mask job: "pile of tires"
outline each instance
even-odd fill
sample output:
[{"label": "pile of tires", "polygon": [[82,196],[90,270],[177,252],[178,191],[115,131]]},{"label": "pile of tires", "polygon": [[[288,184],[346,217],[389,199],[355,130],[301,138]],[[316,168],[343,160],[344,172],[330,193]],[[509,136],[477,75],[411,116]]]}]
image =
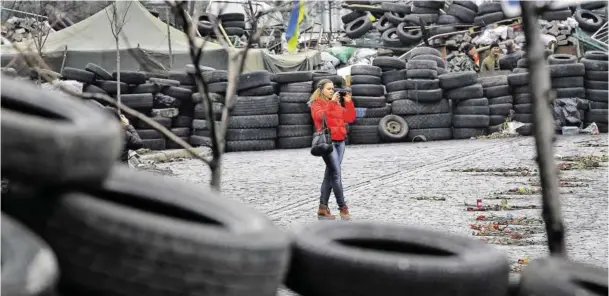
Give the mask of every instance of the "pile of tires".
[{"label": "pile of tires", "polygon": [[[585,67],[581,64],[577,64],[577,59],[575,56],[567,54],[552,54],[547,59],[550,68],[551,80],[551,86],[555,93],[557,99],[571,99],[576,100],[580,112],[579,117],[580,120],[576,122],[575,121],[565,122],[566,125],[580,126],[583,122],[585,113],[584,112],[584,107],[588,103],[583,103],[586,98],[586,92],[584,86],[584,81]],[[556,125],[556,129],[560,128]]]},{"label": "pile of tires", "polygon": [[279,100],[271,83],[271,74],[267,71],[254,71],[240,74],[237,89],[238,95],[229,118],[226,136],[226,152],[271,150],[276,148],[279,106]]},{"label": "pile of tires", "polygon": [[609,87],[608,82],[609,78],[608,71],[608,56],[607,52],[601,51],[589,51],[584,54],[584,58],[579,61],[585,66],[584,84],[586,89],[586,98],[589,103],[589,110],[585,113],[585,126],[593,122],[598,126],[600,132],[606,133],[608,130],[608,113],[609,107],[608,103],[609,93],[608,91]]},{"label": "pile of tires", "polygon": [[471,1],[453,1],[446,11],[446,15],[441,15],[438,20],[438,23],[447,24],[473,24],[475,20],[476,16],[478,12],[478,6],[475,2]]},{"label": "pile of tires", "polygon": [[489,107],[489,126],[490,124],[489,132],[491,133],[499,130],[502,125],[510,119],[510,115],[513,111],[513,99],[506,75],[496,75],[498,76],[479,77],[478,82],[483,88],[483,95],[488,99]]},{"label": "pile of tires", "polygon": [[581,9],[576,10],[572,17],[578,22],[578,27],[590,34],[594,34],[602,27],[605,22],[603,15],[601,13],[597,13],[591,10],[603,8],[607,6],[606,1],[592,1],[590,2],[581,4]]},{"label": "pile of tires", "polygon": [[[191,99],[192,91],[195,87],[193,77],[185,71],[175,71],[154,73],[131,71],[120,71],[120,83],[116,82],[118,72],[110,73],[101,67],[91,63],[86,65],[84,70],[69,67],[65,67],[62,72],[63,79],[79,81],[83,83],[83,92],[96,93],[101,93],[117,98],[120,89],[121,103],[144,114],[171,131],[187,142],[191,134],[191,128],[194,111],[194,105]],[[151,150],[158,150],[179,148],[174,142],[169,143],[163,135],[144,122],[126,115],[130,122],[136,129],[142,140],[144,147]],[[103,105],[107,105],[106,101],[100,101]]]},{"label": "pile of tires", "polygon": [[474,19],[474,24],[480,26],[484,26],[507,19],[504,15],[501,2],[485,2],[480,4],[478,8],[477,15]]},{"label": "pile of tires", "polygon": [[228,36],[236,36],[240,37],[244,35],[245,31],[245,15],[240,13],[223,13],[225,14],[220,14],[218,18],[220,21],[224,30]]},{"label": "pile of tires", "polygon": [[[192,134],[188,142],[194,147],[204,146],[205,147],[211,147],[210,130],[207,121],[209,114],[207,111],[204,94],[203,94],[197,92],[192,95],[192,100],[195,105],[194,107],[192,127]],[[203,72],[203,80],[205,81],[208,95],[212,105],[212,117],[214,121],[219,121],[221,117],[221,113],[222,107],[225,101],[225,94],[228,84],[228,72],[225,70],[215,70],[211,71]]]},{"label": "pile of tires", "polygon": [[513,108],[512,121],[522,122],[526,125],[518,129],[518,134],[525,136],[532,135],[532,99],[529,86],[528,61],[526,58],[522,58],[517,61],[517,67],[513,70],[511,74],[508,74],[508,81],[513,99]]},{"label": "pile of tires", "polygon": [[279,98],[279,109],[277,133],[277,148],[282,149],[304,148],[310,147],[312,142],[313,124],[308,102],[311,96],[313,88],[312,80],[313,76],[311,72],[301,71],[295,72],[287,72],[275,74],[275,80],[278,84],[280,89]]},{"label": "pile of tires", "polygon": [[452,116],[453,138],[458,139],[465,139],[484,135],[487,133],[490,123],[490,112],[488,99],[484,97],[483,87],[478,82],[478,76],[476,72],[472,71],[465,71],[463,72],[456,72],[444,74],[439,76],[440,85],[444,91],[444,96],[452,101]]},{"label": "pile of tires", "polygon": [[424,137],[427,141],[452,139],[450,108],[448,100],[444,99],[442,90],[439,85],[438,74],[438,59],[442,62],[439,52],[433,48],[419,47],[411,51],[410,59],[406,64],[406,79],[393,82],[387,84],[387,97],[392,109],[392,114],[403,117],[408,129],[406,140],[412,141],[416,138]]},{"label": "pile of tires", "polygon": [[381,120],[387,113],[385,90],[381,80],[382,72],[380,67],[369,65],[356,65],[351,67],[351,84],[352,98],[354,105],[358,108],[366,108],[365,117],[358,117],[349,127],[348,139],[350,144],[377,144],[382,142],[379,130],[379,124]]}]

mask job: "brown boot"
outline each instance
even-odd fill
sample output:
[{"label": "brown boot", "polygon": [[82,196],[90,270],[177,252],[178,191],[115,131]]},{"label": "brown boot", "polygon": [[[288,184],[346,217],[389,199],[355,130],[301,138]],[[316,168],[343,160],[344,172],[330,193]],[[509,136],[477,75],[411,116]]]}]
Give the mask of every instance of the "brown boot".
[{"label": "brown boot", "polygon": [[333,215],[331,213],[327,205],[321,204],[319,205],[318,214],[318,220],[334,220],[336,217]]},{"label": "brown boot", "polygon": [[340,212],[340,216],[342,220],[351,220],[351,217],[347,205],[343,205],[345,206],[339,208]]}]

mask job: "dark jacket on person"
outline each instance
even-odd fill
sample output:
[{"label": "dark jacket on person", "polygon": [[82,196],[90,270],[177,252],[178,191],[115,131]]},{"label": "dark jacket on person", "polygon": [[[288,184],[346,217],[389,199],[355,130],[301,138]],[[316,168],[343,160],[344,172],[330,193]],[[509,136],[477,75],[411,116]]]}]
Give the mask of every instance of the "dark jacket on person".
[{"label": "dark jacket on person", "polygon": [[510,71],[517,67],[517,61],[522,58],[522,52],[513,52],[503,55],[499,60],[499,64],[500,70],[510,70]]},{"label": "dark jacket on person", "polygon": [[125,137],[125,144],[121,156],[121,162],[128,162],[129,153],[128,155],[129,150],[135,150],[139,149],[143,147],[142,141],[137,132],[132,125],[128,125],[124,127]]}]

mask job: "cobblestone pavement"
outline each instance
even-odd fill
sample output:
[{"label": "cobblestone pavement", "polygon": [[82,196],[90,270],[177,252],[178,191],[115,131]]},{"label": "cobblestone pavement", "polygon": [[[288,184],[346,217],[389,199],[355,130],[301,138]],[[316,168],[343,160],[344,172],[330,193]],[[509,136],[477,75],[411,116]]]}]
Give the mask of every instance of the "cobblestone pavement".
[{"label": "cobblestone pavement", "polygon": [[[478,198],[483,199],[483,204],[499,204],[500,200],[485,199],[494,193],[521,186],[528,186],[531,176],[511,177],[449,171],[453,169],[476,168],[502,168],[525,167],[536,168],[534,140],[531,136],[506,139],[456,140],[438,142],[348,146],[343,163],[343,180],[347,199],[355,219],[391,222],[418,226],[471,236],[469,224],[474,223],[476,215],[503,215],[541,217],[541,209],[488,212],[466,212],[464,202],[475,205]],[[316,221],[319,191],[324,168],[323,161],[310,155],[308,149],[231,153],[225,156],[222,190],[224,194],[241,200],[267,214],[279,227],[286,228],[293,224]],[[607,267],[608,253],[607,226],[608,194],[608,172],[605,166],[594,170],[561,171],[561,176],[586,179],[588,187],[560,188],[563,213],[567,229],[568,256],[576,260]],[[558,137],[556,144],[556,155],[607,155],[607,133],[599,136],[586,136]],[[166,164],[178,178],[195,183],[208,183],[210,171],[198,160],[186,160]],[[507,251],[512,262],[525,257],[532,259],[548,255],[544,234],[537,234],[539,244],[524,246],[497,246]],[[509,201],[509,205],[541,205],[540,195],[519,196]],[[413,196],[445,196],[447,201],[414,200]],[[597,147],[585,147],[587,143],[598,143]],[[332,196],[331,207],[336,207]]]}]

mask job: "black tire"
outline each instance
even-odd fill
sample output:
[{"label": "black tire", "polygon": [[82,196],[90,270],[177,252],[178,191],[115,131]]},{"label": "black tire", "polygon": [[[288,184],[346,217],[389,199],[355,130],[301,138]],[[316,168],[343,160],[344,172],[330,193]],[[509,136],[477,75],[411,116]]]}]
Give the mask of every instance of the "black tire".
[{"label": "black tire", "polygon": [[450,113],[440,113],[436,114],[428,114],[412,115],[406,116],[404,117],[410,129],[416,129],[439,128],[446,128],[451,127],[452,118]]},{"label": "black tire", "polygon": [[374,125],[351,125],[349,133],[349,140],[350,144],[378,144],[382,142],[378,129],[378,123]]},{"label": "black tire", "polygon": [[470,98],[479,98],[483,96],[483,87],[479,84],[475,84],[457,88],[455,88],[445,92],[444,95],[447,98],[453,100],[466,100]]},{"label": "black tire", "polygon": [[513,107],[514,111],[518,114],[532,114],[532,104],[515,104],[517,105],[513,105]]},{"label": "black tire", "polygon": [[288,72],[276,73],[275,76],[275,82],[282,84],[301,82],[312,81],[313,77],[313,76],[312,72],[306,71],[296,71],[292,72]]},{"label": "black tire", "polygon": [[309,93],[313,90],[313,86],[312,81],[308,81],[304,82],[297,82],[285,84],[280,85],[280,90],[283,94],[283,92],[304,93]]},{"label": "black tire", "polygon": [[584,58],[579,61],[585,66],[586,71],[605,71],[609,70],[609,61],[605,60],[604,61],[598,60],[592,60]]},{"label": "black tire", "polygon": [[266,86],[262,86],[254,88],[246,89],[238,92],[238,96],[265,96],[272,95],[276,92],[275,91],[274,87],[270,85],[264,85]]},{"label": "black tire", "polygon": [[605,21],[601,15],[585,9],[579,9],[572,15],[578,23],[578,26],[583,30],[589,32],[594,33],[600,29],[603,25]]},{"label": "black tire", "polygon": [[92,63],[88,63],[85,67],[85,70],[95,74],[95,79],[106,80],[112,80],[112,74],[100,66],[97,65]]},{"label": "black tire", "polygon": [[511,73],[513,74],[508,74],[508,84],[513,87],[527,85],[529,84],[529,74],[527,73]]},{"label": "black tire", "polygon": [[282,103],[307,103],[311,97],[311,93],[297,93],[281,92],[279,95],[279,102]]},{"label": "black tire", "polygon": [[[312,136],[314,129],[312,125],[279,125],[277,128],[277,137],[282,138],[295,137],[299,137]],[[311,145],[310,141],[307,145]],[[283,147],[278,147],[281,148]]]},{"label": "black tire", "polygon": [[577,57],[569,54],[552,54],[547,58],[548,64],[552,65],[565,64],[572,64],[577,62]]},{"label": "black tire", "polygon": [[455,16],[456,17],[460,20],[465,23],[473,23],[476,16],[476,11],[474,11],[464,6],[462,6],[458,4],[452,3],[446,11],[446,14]]},{"label": "black tire", "polygon": [[[236,293],[247,285],[249,292],[258,295],[274,295],[287,267],[289,255],[287,236],[275,233],[276,229],[266,217],[240,203],[222,197],[201,187],[133,170],[123,166],[117,166],[99,189],[60,195],[52,207],[42,235],[58,254],[62,275],[62,284],[76,293],[80,291],[97,291],[102,294],[117,295],[134,289],[146,295],[165,294],[177,271],[188,278],[202,276],[212,281],[204,283],[185,282],[175,283],[175,289],[218,289],[220,283],[225,283],[221,289],[228,293]],[[194,266],[210,266],[214,264],[224,265],[226,273],[232,271],[232,281],[225,282],[220,279],[228,274],[218,275],[210,270],[195,269]],[[133,278],[134,269],[127,266],[117,266],[115,262],[134,262],[134,266],[148,266],[150,273]],[[200,256],[201,249],[220,254],[212,257]],[[137,253],[123,251],[126,245],[137,248]],[[253,281],[257,274],[267,274],[262,284],[259,277]],[[196,248],[192,249],[183,249],[185,241]],[[164,265],[167,259],[175,265],[169,269]],[[104,223],[92,223],[90,218],[96,218]],[[166,282],[161,286],[151,284],[154,282]],[[90,262],[96,261],[95,269],[91,267]],[[88,240],[91,235],[100,241]],[[133,231],[142,234],[133,236]],[[98,277],[105,277],[101,283]],[[99,241],[106,242],[102,247]],[[153,255],[161,253],[161,257]],[[263,237],[263,242],[257,241]]]},{"label": "black tire", "polygon": [[411,80],[400,80],[402,81],[397,81],[389,83],[385,85],[385,89],[388,93],[393,92],[405,90],[407,89],[407,82]]},{"label": "black tire", "polygon": [[384,96],[372,97],[374,96],[353,96],[352,99],[355,106],[359,108],[380,108],[385,106],[386,104],[386,100]]},{"label": "black tire", "polygon": [[108,95],[107,94],[107,92],[97,86],[90,84],[83,86],[83,93],[100,94]]},{"label": "black tire", "polygon": [[345,33],[348,37],[352,39],[356,39],[366,34],[370,30],[372,29],[373,25],[368,15],[364,15],[356,19],[345,26]]},{"label": "black tire", "polygon": [[582,99],[586,98],[586,92],[585,88],[581,87],[574,87],[572,88],[555,88],[554,90],[556,94],[556,98],[578,98]]},{"label": "black tire", "polygon": [[452,126],[456,128],[488,128],[490,124],[490,120],[488,115],[453,115],[452,122]]},{"label": "black tire", "polygon": [[424,137],[426,141],[448,140],[452,139],[452,128],[430,128],[428,129],[410,129],[407,138],[408,141],[412,141],[416,138]]},{"label": "black tire", "polygon": [[307,104],[301,103],[280,103],[279,106],[279,113],[282,114],[297,114],[308,113],[310,112],[310,108]]},{"label": "black tire", "polygon": [[387,142],[396,142],[400,141],[405,140],[408,133],[408,126],[406,122],[402,117],[395,115],[387,115],[380,119],[380,122],[378,126],[379,133],[382,139]]},{"label": "black tire", "polygon": [[609,80],[608,71],[586,71],[584,77],[586,80],[595,81],[607,81]]},{"label": "black tire", "polygon": [[560,77],[551,79],[551,84],[552,88],[567,88],[584,87],[584,78],[581,76],[571,76],[569,77]]},{"label": "black tire", "polygon": [[605,124],[609,123],[608,122],[609,110],[605,109],[592,109],[587,112],[586,113],[586,121],[591,122],[595,122]]},{"label": "black tire", "polygon": [[532,102],[532,98],[530,94],[526,93],[527,94],[520,94],[513,96],[514,100],[513,104],[531,104]]},{"label": "black tire", "polygon": [[609,103],[603,103],[599,102],[589,101],[589,108],[590,110],[595,109],[609,109]]},{"label": "black tire", "polygon": [[[279,116],[276,114],[270,114],[268,115],[259,115],[237,116],[230,116],[228,123],[228,128],[235,129],[258,128],[266,128],[275,127],[279,125]],[[310,119],[312,117],[308,114],[307,114]]]},{"label": "black tire", "polygon": [[396,32],[400,41],[402,45],[407,46],[415,44],[419,42],[423,36],[422,31],[419,29],[405,29],[406,23],[402,22],[397,26],[397,30]]},{"label": "black tire", "polygon": [[94,83],[96,76],[97,75],[93,73],[86,70],[79,69],[70,67],[64,67],[61,73],[61,74],[65,80],[73,80],[88,84]]},{"label": "black tire", "polygon": [[163,138],[158,138],[160,139],[142,139],[142,144],[144,149],[148,149],[154,151],[158,151],[167,149],[166,148],[166,144],[167,140]]},{"label": "black tire", "polygon": [[568,64],[550,65],[548,66],[550,71],[550,76],[554,78],[555,77],[579,76],[583,76],[586,71],[583,63],[575,63],[573,64]]},{"label": "black tire", "polygon": [[190,136],[189,141],[190,144],[194,147],[212,147],[212,142],[210,137],[209,139],[209,131],[207,131],[207,136],[194,135]]},{"label": "black tire", "polygon": [[310,148],[312,144],[313,139],[313,135],[306,135],[304,136],[298,136],[278,138],[277,141],[277,148],[282,149],[291,149]]},{"label": "black tire", "polygon": [[573,15],[573,13],[569,10],[571,9],[564,9],[560,10],[546,11],[542,12],[541,18],[548,21],[561,21],[565,20]]},{"label": "black tire", "polygon": [[579,293],[593,295],[601,295],[606,293],[608,285],[608,273],[606,269],[581,263],[566,260],[556,257],[550,257],[533,260],[522,272],[519,287],[519,292],[522,295],[537,295],[541,296],[552,295],[575,295]]},{"label": "black tire", "polygon": [[255,71],[243,73],[239,75],[238,91],[242,91],[259,87],[264,86],[269,86],[271,83],[270,77],[270,73],[267,71],[261,70],[263,71]]},{"label": "black tire", "polygon": [[180,115],[172,119],[172,127],[174,128],[185,127],[190,128],[192,125],[193,118],[188,116],[186,116]]},{"label": "black tire", "polygon": [[[210,102],[215,102],[224,104],[225,100],[224,96],[222,94],[216,93],[211,93],[211,92],[206,95],[208,95],[208,99],[212,101]],[[204,102],[204,96],[203,96],[199,93],[193,93],[192,97],[192,102],[196,104],[198,104]]]},{"label": "black tire", "polygon": [[[389,83],[406,79],[406,70],[395,70],[393,71],[387,71],[382,73],[381,80],[383,85],[387,85]],[[356,76],[351,76],[354,77]]]},{"label": "black tire", "polygon": [[[131,71],[120,71],[120,82],[123,82],[129,84],[142,84],[146,82],[146,76],[143,72]],[[112,73],[112,80],[116,80],[117,79],[117,75],[118,73],[116,71]]]},{"label": "black tire", "polygon": [[489,106],[455,106],[457,107],[453,109],[453,114],[460,115],[490,115]]},{"label": "black tire", "polygon": [[453,138],[456,139],[464,139],[475,138],[481,136],[483,136],[487,134],[487,128],[453,128]]},{"label": "black tire", "polygon": [[[2,145],[1,154],[2,160],[1,164],[3,176],[17,179],[25,179],[32,183],[62,184],[68,182],[96,183],[102,181],[108,174],[113,164],[119,156],[122,146],[122,129],[116,120],[108,112],[101,112],[95,107],[62,95],[39,88],[29,83],[4,77],[1,81],[2,96],[1,105]],[[26,144],[29,149],[23,149]]]},{"label": "black tire", "polygon": [[385,96],[387,100],[387,103],[391,103],[397,100],[401,100],[408,99],[408,91],[404,90],[405,91],[400,91],[388,93]]},{"label": "black tire", "polygon": [[609,59],[609,53],[605,52],[607,51],[592,50],[584,53],[584,58],[591,60],[595,60],[606,61]]},{"label": "black tire", "polygon": [[510,113],[513,107],[512,104],[496,104],[494,105],[490,105],[489,108],[490,115],[495,115],[508,116]]},{"label": "black tire", "polygon": [[592,81],[588,80],[584,82],[584,85],[586,89],[590,89],[605,90],[609,89],[609,82],[607,81]]},{"label": "black tire", "polygon": [[[403,295],[405,290],[417,295],[447,295],[452,293],[464,295],[504,295],[507,290],[508,266],[507,260],[500,250],[473,240],[431,231],[397,225],[374,223],[339,223],[329,228],[325,223],[309,224],[296,230],[293,256],[285,284],[292,290],[303,295],[371,295],[382,289],[384,296]],[[336,276],[330,280],[323,272],[327,267],[336,271]],[[450,279],[436,276],[443,273],[447,269],[452,269]],[[475,279],[485,275],[493,280],[485,281],[483,285]],[[393,262],[403,262],[409,262],[408,266],[396,266]],[[353,278],[367,278],[367,281],[353,281]],[[447,259],[445,254],[454,254],[455,258]],[[309,285],[313,281],[319,285]],[[437,257],[443,259],[429,259]]]},{"label": "black tire", "polygon": [[313,123],[311,114],[307,113],[303,113],[305,114],[280,114],[279,117],[279,124],[282,125],[309,125]]},{"label": "black tire", "polygon": [[441,75],[438,77],[440,81],[440,85],[442,89],[447,90],[454,89],[476,84],[478,79],[477,73],[473,71],[464,71],[462,72],[454,72]]},{"label": "black tire", "polygon": [[[172,120],[170,118],[158,117],[151,117],[150,119],[168,129],[172,128],[171,127]],[[136,123],[135,128],[138,129],[152,129],[154,128],[143,121],[139,120]]]},{"label": "black tire", "polygon": [[606,90],[591,89],[587,89],[586,92],[586,96],[584,97],[590,101],[600,102],[605,103],[609,102],[609,91],[605,89]]},{"label": "black tire", "polygon": [[461,24],[462,22],[461,20],[454,16],[446,14],[445,14],[438,16],[437,24],[440,25],[452,25]]},{"label": "black tire", "polygon": [[380,120],[383,118],[365,118],[359,117],[361,118],[356,118],[355,120],[350,126],[377,126],[380,124]]},{"label": "black tire", "polygon": [[146,93],[155,94],[159,93],[161,90],[161,86],[157,84],[153,83],[144,83],[146,84],[141,84],[136,86],[131,89],[130,93],[133,94],[142,94]]},{"label": "black tire", "polygon": [[408,90],[406,95],[406,99],[408,99],[412,100],[416,102],[424,103],[431,102],[436,102],[444,98],[443,95],[442,89],[434,89],[432,90]]},{"label": "black tire", "polygon": [[360,17],[365,15],[365,13],[360,11],[353,11],[345,15],[341,16],[341,20],[343,24],[347,24],[351,22]]},{"label": "black tire", "polygon": [[380,85],[381,83],[381,78],[377,76],[365,75],[354,75],[356,76],[351,76],[351,85],[366,84],[375,84]]},{"label": "black tire", "polygon": [[436,62],[432,60],[413,60],[411,59],[406,65],[406,70],[422,69],[437,70],[438,67]]},{"label": "black tire", "polygon": [[464,0],[456,0],[451,3],[463,6],[477,13],[478,11],[478,6],[474,1]]},{"label": "black tire", "polygon": [[356,108],[356,110],[361,109],[363,109],[363,118],[381,118],[391,113],[391,106],[389,105],[384,105],[386,106],[375,108]]},{"label": "black tire", "polygon": [[153,98],[152,94],[148,93],[143,93],[141,94],[127,94],[121,95],[121,103],[131,108],[138,109],[148,109],[153,107]]},{"label": "black tire", "polygon": [[478,15],[482,15],[492,13],[498,12],[502,12],[502,7],[500,2],[484,2],[478,6]]},{"label": "black tire", "polygon": [[418,103],[412,100],[405,99],[407,100],[397,100],[393,102],[391,106],[392,114],[403,115],[431,114],[444,113],[450,112],[448,100],[440,100],[436,102],[430,103]]},{"label": "black tire", "polygon": [[209,83],[226,82],[228,79],[228,72],[224,70],[217,70],[213,71],[203,72],[203,79],[206,83],[211,84]]},{"label": "black tire", "polygon": [[442,57],[442,56],[441,52],[434,48],[430,47],[414,47],[410,52],[410,58],[412,58],[421,55],[434,55],[438,57]]},{"label": "black tire", "polygon": [[427,90],[440,89],[439,79],[409,79],[404,81],[407,90]]},{"label": "black tire", "polygon": [[389,68],[398,70],[405,69],[406,67],[406,62],[403,60],[396,57],[385,57],[381,56],[376,58],[372,61],[372,65],[375,66],[383,68]]},{"label": "black tire", "polygon": [[379,85],[367,84],[361,84],[359,85],[355,85],[351,86],[351,91],[354,97],[355,96],[362,96],[379,97],[384,95],[384,90],[383,86]]},{"label": "black tire", "polygon": [[433,70],[420,69],[417,69],[413,70],[408,70],[406,73],[406,77],[410,79],[437,79],[438,75],[437,71]]},{"label": "black tire", "polygon": [[229,141],[235,141],[264,140],[277,139],[277,128],[260,128],[258,129],[227,129],[226,140]]},{"label": "black tire", "polygon": [[513,97],[510,95],[506,96],[498,97],[494,98],[490,98],[488,99],[489,105],[508,104],[513,104]]},{"label": "black tire", "polygon": [[481,84],[484,88],[499,86],[504,85],[508,85],[508,80],[507,75],[497,75],[493,76],[479,77],[477,83]]},{"label": "black tire", "polygon": [[355,65],[351,67],[351,73],[350,71],[351,76],[362,75],[368,75],[381,77],[382,72],[380,67],[373,66],[369,65]]},{"label": "black tire", "polygon": [[[44,241],[25,226],[16,220],[3,213],[1,217],[2,273],[2,293],[5,295],[53,295],[55,286],[59,277],[59,265],[56,256],[48,245]],[[5,205],[5,201],[3,201],[3,211],[6,211]],[[35,278],[31,277],[36,274]]]},{"label": "black tire", "polygon": [[[165,149],[183,149],[183,147],[177,143],[169,139],[166,140]],[[181,140],[187,143],[189,143],[190,139],[190,136],[185,136],[187,137],[179,137]]]},{"label": "black tire", "polygon": [[245,19],[245,15],[241,13],[223,13],[218,16],[218,19],[221,21],[244,21]]},{"label": "black tire", "polygon": [[498,97],[507,96],[510,94],[510,87],[507,85],[502,85],[498,86],[495,86],[483,88],[483,93],[484,97],[490,98],[494,98]]},{"label": "black tire", "polygon": [[[490,115],[489,118],[489,132],[491,133],[496,132],[493,130],[492,132],[490,128],[499,125],[503,125],[501,124],[505,123],[507,116],[499,115]],[[491,106],[492,108],[492,105]]]},{"label": "black tire", "polygon": [[458,107],[475,106],[489,106],[488,99],[486,98],[474,98],[476,99],[471,99],[461,100],[458,102],[453,102],[453,105],[460,106]]},{"label": "black tire", "polygon": [[230,36],[243,36],[245,32],[245,30],[241,28],[237,27],[225,27],[224,29],[227,35]]},{"label": "black tire", "polygon": [[237,97],[235,104],[231,112],[231,116],[255,115],[276,114],[279,112],[279,100],[276,95],[272,94],[267,96],[247,97]]},{"label": "black tire", "polygon": [[434,55],[418,55],[416,56],[411,58],[411,61],[422,60],[435,61],[437,65],[438,68],[445,68],[446,66],[444,59],[440,57],[438,57]]},{"label": "black tire", "polygon": [[96,85],[106,92],[106,93],[110,95],[114,95],[118,93],[119,87],[121,94],[129,93],[128,92],[129,87],[127,83],[121,82],[117,83],[116,81],[109,81],[99,80],[95,82],[95,86]]},{"label": "black tire", "polygon": [[173,97],[179,100],[185,100],[183,101],[189,100],[192,96],[192,91],[188,89],[180,87],[169,86],[163,88],[162,93],[169,96]]},{"label": "black tire", "polygon": [[149,78],[148,81],[153,84],[160,86],[176,86],[176,87],[180,85],[180,82],[176,80],[167,79],[159,78]]}]

